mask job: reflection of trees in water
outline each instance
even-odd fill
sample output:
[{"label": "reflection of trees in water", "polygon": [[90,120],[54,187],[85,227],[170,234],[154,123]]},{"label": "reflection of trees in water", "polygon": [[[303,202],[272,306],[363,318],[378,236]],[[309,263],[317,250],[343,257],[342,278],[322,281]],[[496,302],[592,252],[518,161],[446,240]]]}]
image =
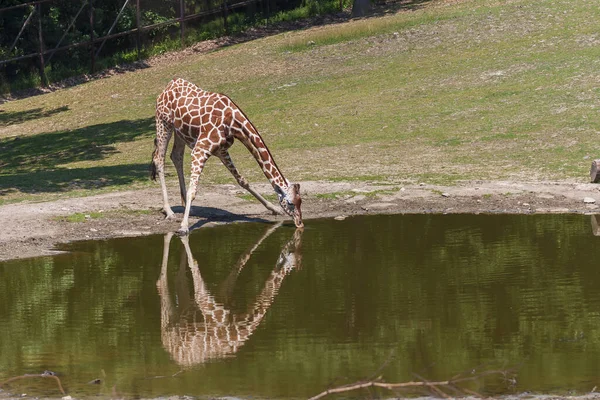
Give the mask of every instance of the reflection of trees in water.
[{"label": "reflection of trees in water", "polygon": [[[524,363],[517,379],[523,390],[547,388],[551,383],[564,388],[581,389],[600,356],[600,279],[596,251],[598,238],[590,233],[590,216],[403,215],[352,218],[344,221],[313,221],[302,240],[302,259],[311,266],[284,284],[286,303],[279,297],[267,316],[278,322],[285,318],[279,330],[264,333],[276,342],[282,357],[256,352],[249,366],[243,356],[235,359],[241,375],[265,387],[265,397],[276,397],[272,389],[281,385],[282,394],[288,389],[309,397],[342,375],[352,380],[378,368],[394,347],[398,356],[384,372],[388,382],[410,379],[414,371],[429,379],[443,379],[483,362],[498,361],[490,368]],[[51,366],[40,364],[40,353],[48,356],[59,373],[66,371],[76,358],[81,368],[106,369],[110,378],[117,374],[124,383],[146,369],[162,376],[164,368],[175,368],[164,348],[159,330],[162,300],[155,287],[163,249],[163,237],[152,237],[81,243],[73,253],[0,265],[0,339],[0,366],[0,379],[26,372],[40,372]],[[204,282],[225,282],[212,294],[228,306],[232,288],[252,290],[253,296],[236,296],[230,310],[247,311],[243,306],[261,292],[287,234],[281,228],[261,242],[255,223],[197,231],[190,239]],[[190,281],[180,280],[170,264],[170,299],[174,300],[169,329],[187,322],[204,322],[192,293],[193,263],[174,239],[170,245],[183,253],[183,271]],[[217,363],[202,369],[203,383],[217,389],[229,363]],[[256,246],[239,259],[226,249]],[[280,256],[295,259],[301,252],[283,249]],[[268,261],[268,268],[249,268],[260,259]],[[196,313],[186,314],[185,295]],[[250,258],[235,284],[244,256]],[[249,346],[263,340],[256,332]],[[23,366],[40,366],[39,370],[23,370]],[[78,380],[88,382],[88,370]],[[201,258],[210,260],[204,269]],[[203,245],[194,248],[194,239]]]},{"label": "reflection of trees in water", "polygon": [[[177,317],[169,292],[167,279],[168,259],[170,244],[173,233],[165,234],[162,268],[157,287],[161,301],[161,335],[163,346],[170,354],[174,361],[183,366],[190,366],[235,354],[254,332],[263,319],[276,296],[286,276],[295,269],[301,268],[301,254],[300,249],[303,230],[298,228],[292,237],[282,249],[271,273],[251,308],[244,313],[234,313],[222,303],[217,302],[208,289],[201,275],[198,263],[193,257],[189,244],[189,235],[181,238],[185,251],[181,253],[180,267],[176,284],[179,307],[186,308],[189,302],[188,289],[185,277],[185,266],[189,266],[193,281],[194,305]],[[281,223],[269,228],[256,244],[241,256],[222,285],[221,291],[225,298],[229,298],[233,291],[237,278],[254,252],[266,238],[279,227]]]},{"label": "reflection of trees in water", "polygon": [[[0,297],[0,338],[9,338],[9,340],[0,339],[0,371],[10,371],[19,366],[37,365],[42,355],[52,357],[52,365],[66,365],[75,357],[80,357],[92,348],[106,348],[121,342],[121,338],[130,331],[130,327],[136,324],[135,310],[132,306],[132,296],[142,290],[143,272],[121,271],[122,257],[113,249],[100,245],[91,252],[36,258],[20,261],[13,267],[8,263],[0,268],[0,292],[6,295]],[[105,330],[101,329],[109,323],[115,329]]]},{"label": "reflection of trees in water", "polygon": [[[375,350],[380,361],[386,358],[386,348],[382,343],[401,349],[404,362],[391,365],[390,370],[403,378],[418,370],[431,379],[442,379],[478,364],[481,360],[497,362],[493,367],[526,362],[537,370],[526,378],[530,382],[575,382],[589,370],[589,364],[575,362],[572,354],[584,351],[600,354],[600,311],[597,287],[600,281],[597,268],[589,265],[595,254],[589,250],[595,239],[589,232],[589,219],[574,215],[543,215],[521,216],[497,215],[406,215],[348,219],[337,223],[338,227],[332,232],[316,229],[305,248],[304,257],[311,257],[311,246],[313,242],[327,243],[329,251],[310,261],[310,273],[316,274],[315,280],[338,296],[327,298],[316,291],[308,308],[315,309],[326,302],[328,309],[343,310],[342,314],[328,314],[333,332],[341,338],[379,343]],[[378,364],[366,357],[362,363],[376,369]],[[580,340],[581,332],[585,332],[585,340]],[[328,365],[338,362],[331,358]],[[337,240],[330,240],[337,233]]]}]

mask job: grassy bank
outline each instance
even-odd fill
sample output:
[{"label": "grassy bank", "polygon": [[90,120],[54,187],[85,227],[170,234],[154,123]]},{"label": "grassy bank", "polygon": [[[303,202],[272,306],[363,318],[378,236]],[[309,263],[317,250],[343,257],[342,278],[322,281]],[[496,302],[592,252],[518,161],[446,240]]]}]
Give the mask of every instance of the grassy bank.
[{"label": "grassy bank", "polygon": [[[448,183],[468,179],[557,180],[585,181],[591,160],[598,157],[600,56],[600,12],[594,0],[563,0],[464,0],[451,2],[433,0],[395,14],[281,34],[205,54],[193,54],[179,59],[167,58],[151,67],[51,93],[0,104],[0,202],[44,199],[148,186],[147,169],[152,149],[154,100],[172,77],[185,77],[206,89],[228,93],[258,127],[287,178],[296,181],[321,179]],[[249,153],[238,143],[231,153],[243,174],[252,181],[265,180]],[[217,160],[209,161],[202,182],[219,183],[234,182]],[[170,179],[174,183],[174,169],[169,167]]]}]

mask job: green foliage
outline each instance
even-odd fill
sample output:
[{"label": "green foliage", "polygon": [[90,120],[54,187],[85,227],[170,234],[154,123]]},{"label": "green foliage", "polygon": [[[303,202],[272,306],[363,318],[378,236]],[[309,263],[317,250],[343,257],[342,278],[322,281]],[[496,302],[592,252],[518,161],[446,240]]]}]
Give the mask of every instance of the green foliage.
[{"label": "green foliage", "polygon": [[[88,42],[93,33],[96,38],[107,35],[122,7],[122,1],[111,0],[95,3],[93,32],[90,29],[86,6],[74,22],[74,18],[81,10],[81,3],[67,0],[53,0],[48,7],[42,7],[42,22],[45,48],[49,49],[59,46]],[[221,14],[217,13],[198,22],[187,22],[185,42],[189,44],[230,34],[235,34],[254,26],[270,22],[287,21],[327,13],[336,9],[332,0],[307,0],[301,5],[296,1],[284,2],[272,9],[283,8],[274,18],[257,12],[256,6],[250,11],[230,12],[227,19],[227,33]],[[137,34],[132,34],[110,39],[104,45],[95,66],[98,70],[138,60],[138,56],[145,57],[181,48],[181,44],[172,27],[166,25],[149,30],[141,35],[142,53],[138,54]],[[0,41],[0,59],[38,52],[37,33],[31,23],[25,30],[15,49],[8,55],[8,49],[33,6],[0,13],[0,27],[4,28]],[[91,64],[89,46],[82,46],[56,52],[48,63],[45,71],[50,83],[83,73],[88,72]],[[8,63],[0,72],[0,94],[40,85],[37,58]],[[175,18],[179,13],[170,2],[147,2],[141,12],[141,26],[153,25]],[[133,3],[124,9],[112,33],[125,32],[136,28],[136,11]],[[185,11],[189,14],[210,10],[219,10],[220,5],[211,0],[207,0],[204,4],[187,2]],[[72,27],[62,36],[73,21]],[[12,0],[7,2],[6,6],[12,5]]]}]

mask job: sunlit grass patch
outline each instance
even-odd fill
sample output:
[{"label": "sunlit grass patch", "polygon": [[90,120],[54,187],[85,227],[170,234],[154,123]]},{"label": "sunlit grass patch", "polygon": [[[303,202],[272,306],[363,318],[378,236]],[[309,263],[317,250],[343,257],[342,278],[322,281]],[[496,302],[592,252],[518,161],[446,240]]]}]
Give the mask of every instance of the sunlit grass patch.
[{"label": "sunlit grass patch", "polygon": [[283,51],[300,51],[308,49],[314,46],[330,45],[359,39],[377,36],[385,34],[393,34],[398,35],[400,31],[424,24],[433,23],[447,19],[454,18],[454,14],[436,12],[425,10],[421,10],[413,13],[400,13],[390,16],[375,18],[360,19],[341,24],[327,26],[302,33],[285,34],[284,45],[279,48]]},{"label": "sunlit grass patch", "polygon": [[74,223],[81,223],[92,219],[96,219],[105,217],[105,214],[100,212],[91,212],[89,213],[76,213],[65,216],[55,218],[56,220],[65,222]]},{"label": "sunlit grass patch", "polygon": [[[244,200],[252,202],[257,202],[258,204],[258,201],[253,195],[245,193],[246,194],[238,194],[237,197]],[[273,203],[278,201],[278,196],[275,194],[264,194],[263,197],[264,198],[268,201]]]},{"label": "sunlit grass patch", "polygon": [[358,191],[354,190],[342,191],[327,193],[318,193],[314,196],[318,199],[322,199],[326,200],[331,199],[348,199],[357,196],[364,196],[371,199],[386,195],[392,195],[397,193],[401,188],[393,187],[395,188],[367,191]]}]

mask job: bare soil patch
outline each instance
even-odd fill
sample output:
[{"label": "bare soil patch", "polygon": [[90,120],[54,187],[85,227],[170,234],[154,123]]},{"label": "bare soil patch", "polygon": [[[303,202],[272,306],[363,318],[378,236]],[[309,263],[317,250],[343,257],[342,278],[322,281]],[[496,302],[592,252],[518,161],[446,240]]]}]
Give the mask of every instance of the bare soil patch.
[{"label": "bare soil patch", "polygon": [[[383,184],[359,182],[320,182],[302,182],[303,210],[306,225],[310,227],[310,220],[317,218],[349,217],[357,215],[410,213],[503,213],[510,214],[565,213],[589,214],[600,213],[600,184],[564,182],[472,181],[453,186],[443,186],[427,184]],[[166,221],[162,212],[159,186],[150,189],[112,193],[81,198],[73,198],[50,202],[13,204],[0,207],[0,219],[3,228],[0,232],[0,261],[55,254],[58,245],[74,241],[165,233],[178,229],[183,208],[173,202],[178,219]],[[237,197],[244,191],[234,185],[201,186],[193,206],[191,219],[192,229],[203,229],[217,224],[254,221],[270,222],[287,218],[270,214],[261,204]],[[265,194],[272,194],[269,184],[254,185],[258,191]],[[68,217],[78,213],[83,213],[84,222],[69,222]],[[178,199],[176,188],[171,187],[171,199]]]}]

